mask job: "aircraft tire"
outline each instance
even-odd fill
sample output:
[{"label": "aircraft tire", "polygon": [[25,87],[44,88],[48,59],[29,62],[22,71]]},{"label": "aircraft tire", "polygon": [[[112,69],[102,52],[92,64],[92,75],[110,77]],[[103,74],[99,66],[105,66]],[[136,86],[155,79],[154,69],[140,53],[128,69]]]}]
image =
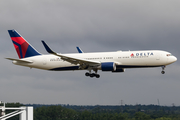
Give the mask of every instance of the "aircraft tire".
[{"label": "aircraft tire", "polygon": [[90,76],[90,73],[86,72],[85,75],[86,76]]},{"label": "aircraft tire", "polygon": [[98,74],[96,74],[96,78],[100,78],[100,75]]},{"label": "aircraft tire", "polygon": [[86,72],[85,75],[86,76],[88,77],[89,75],[92,79],[93,77],[100,78],[100,75],[99,74],[91,73],[93,74]]},{"label": "aircraft tire", "polygon": [[161,71],[162,74],[165,74],[165,71]]},{"label": "aircraft tire", "polygon": [[94,74],[90,74],[91,79],[93,76],[94,78]]}]

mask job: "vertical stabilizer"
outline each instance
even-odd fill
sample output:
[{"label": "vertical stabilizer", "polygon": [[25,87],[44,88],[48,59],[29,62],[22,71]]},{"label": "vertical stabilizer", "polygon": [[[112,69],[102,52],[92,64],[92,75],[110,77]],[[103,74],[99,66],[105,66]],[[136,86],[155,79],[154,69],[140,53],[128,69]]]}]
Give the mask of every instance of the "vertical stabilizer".
[{"label": "vertical stabilizer", "polygon": [[31,45],[15,30],[8,30],[10,36],[12,40],[14,46],[20,59],[28,57],[37,56],[35,55],[40,55],[40,53]]}]

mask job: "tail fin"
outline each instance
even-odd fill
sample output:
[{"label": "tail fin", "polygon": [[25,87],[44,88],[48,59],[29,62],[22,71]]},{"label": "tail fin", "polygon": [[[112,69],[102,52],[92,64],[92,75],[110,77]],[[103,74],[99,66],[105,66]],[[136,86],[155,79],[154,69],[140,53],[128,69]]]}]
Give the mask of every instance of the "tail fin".
[{"label": "tail fin", "polygon": [[32,46],[15,30],[8,30],[9,34],[11,38],[15,48],[20,59],[23,58],[30,57],[38,55],[40,55],[40,53]]}]

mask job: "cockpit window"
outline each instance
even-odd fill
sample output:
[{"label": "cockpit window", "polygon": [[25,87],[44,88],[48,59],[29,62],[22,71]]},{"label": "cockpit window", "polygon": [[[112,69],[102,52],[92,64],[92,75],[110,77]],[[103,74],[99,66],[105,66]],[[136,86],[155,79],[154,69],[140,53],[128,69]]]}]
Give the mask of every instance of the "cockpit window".
[{"label": "cockpit window", "polygon": [[172,54],[167,54],[167,56],[172,56]]}]

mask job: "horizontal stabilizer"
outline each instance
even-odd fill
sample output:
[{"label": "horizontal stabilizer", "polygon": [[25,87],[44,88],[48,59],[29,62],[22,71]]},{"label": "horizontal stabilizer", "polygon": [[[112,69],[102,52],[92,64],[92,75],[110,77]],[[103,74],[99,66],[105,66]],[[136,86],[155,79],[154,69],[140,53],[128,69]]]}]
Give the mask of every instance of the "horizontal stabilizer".
[{"label": "horizontal stabilizer", "polygon": [[24,63],[34,63],[32,61],[28,60],[17,59],[11,58],[6,58],[6,59],[19,62]]}]

